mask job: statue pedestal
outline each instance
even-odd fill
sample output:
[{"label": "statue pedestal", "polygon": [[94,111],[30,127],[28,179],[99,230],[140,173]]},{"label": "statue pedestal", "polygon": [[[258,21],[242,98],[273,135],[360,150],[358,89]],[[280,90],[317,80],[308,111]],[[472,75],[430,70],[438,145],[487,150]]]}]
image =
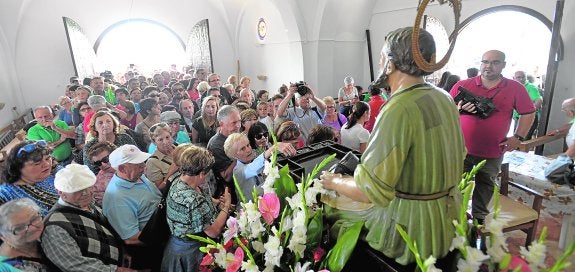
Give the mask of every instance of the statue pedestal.
[{"label": "statue pedestal", "polygon": [[[368,268],[364,271],[377,272],[382,272],[386,271],[397,272],[405,272],[416,271],[417,265],[414,263],[407,265],[402,265],[394,261],[395,260],[385,256],[380,252],[370,247],[365,241],[359,240],[353,253],[343,270],[343,272],[347,272],[358,271],[362,268]],[[457,260],[458,252],[451,252],[446,256],[436,261],[436,267],[443,271],[457,271]]]}]

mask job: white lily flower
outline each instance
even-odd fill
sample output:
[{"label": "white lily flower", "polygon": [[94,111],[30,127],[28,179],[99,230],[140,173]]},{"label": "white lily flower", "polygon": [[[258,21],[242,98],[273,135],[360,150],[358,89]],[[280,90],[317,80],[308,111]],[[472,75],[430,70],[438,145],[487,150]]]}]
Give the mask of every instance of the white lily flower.
[{"label": "white lily flower", "polygon": [[522,246],[520,248],[520,253],[530,265],[530,267],[544,267],[545,263],[544,263],[546,255],[546,245],[542,243],[539,243],[539,241],[535,241],[529,246],[529,250]]},{"label": "white lily flower", "polygon": [[451,251],[455,249],[463,249],[467,240],[467,238],[459,235],[458,235],[453,238],[452,243],[450,247],[449,251]]},{"label": "white lily flower", "polygon": [[250,260],[246,261],[248,262],[242,262],[242,266],[241,267],[243,271],[250,272],[259,272],[259,269],[257,265]]}]

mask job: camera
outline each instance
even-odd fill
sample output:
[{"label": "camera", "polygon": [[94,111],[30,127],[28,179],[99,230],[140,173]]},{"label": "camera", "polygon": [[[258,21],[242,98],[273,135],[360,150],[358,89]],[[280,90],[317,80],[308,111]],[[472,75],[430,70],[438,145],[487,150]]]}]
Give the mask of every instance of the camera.
[{"label": "camera", "polygon": [[473,114],[477,116],[482,119],[487,119],[496,108],[491,98],[489,98],[478,96],[472,93],[460,85],[458,88],[459,92],[454,98],[454,100],[457,104],[459,101],[463,101],[463,104],[471,103],[475,106],[476,112],[474,113],[469,113],[465,111],[464,113]]},{"label": "camera", "polygon": [[300,81],[293,84],[297,87],[297,91],[300,96],[304,96],[305,95],[309,92],[309,88],[307,87],[305,82],[304,81]]}]

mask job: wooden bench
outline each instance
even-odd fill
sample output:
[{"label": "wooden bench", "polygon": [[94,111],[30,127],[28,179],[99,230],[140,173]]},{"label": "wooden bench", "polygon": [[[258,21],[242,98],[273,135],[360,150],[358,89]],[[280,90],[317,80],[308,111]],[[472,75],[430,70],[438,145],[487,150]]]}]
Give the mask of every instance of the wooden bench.
[{"label": "wooden bench", "polygon": [[0,129],[0,162],[4,161],[7,156],[10,152],[12,148],[21,142],[25,140],[26,136],[26,132],[21,129],[26,125],[28,121],[32,119],[31,111],[25,111],[27,112],[12,121],[12,123],[3,128]]}]

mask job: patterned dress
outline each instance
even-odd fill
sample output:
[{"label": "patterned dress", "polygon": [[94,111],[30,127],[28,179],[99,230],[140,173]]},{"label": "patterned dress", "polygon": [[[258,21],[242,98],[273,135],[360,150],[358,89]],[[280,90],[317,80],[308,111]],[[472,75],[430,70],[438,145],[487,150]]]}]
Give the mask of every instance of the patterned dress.
[{"label": "patterned dress", "polygon": [[[329,208],[328,217],[335,221],[333,233],[341,235],[345,229],[361,219],[365,221],[366,234],[365,239],[371,247],[402,264],[407,264],[415,261],[414,257],[397,231],[395,225],[400,224],[416,243],[422,256],[433,256],[440,258],[448,253],[454,234],[454,228],[452,221],[456,219],[460,206],[460,193],[457,186],[462,174],[465,149],[457,110],[451,98],[444,92],[429,85],[422,85],[396,92],[384,106],[368,142],[367,148],[361,159],[361,163],[355,171],[353,180],[375,206],[357,213]],[[425,195],[436,195],[430,200],[420,200]]]},{"label": "patterned dress", "polygon": [[[22,198],[27,198],[31,199],[40,207],[42,216],[46,216],[48,212],[57,201],[59,197],[54,186],[54,174],[52,174],[42,181],[34,184],[19,185],[9,184],[0,184],[0,205],[1,205],[11,200]],[[57,167],[55,172],[62,168]]]},{"label": "patterned dress", "polygon": [[203,257],[203,253],[199,251],[199,247],[203,244],[195,240],[188,239],[186,235],[191,234],[205,236],[203,230],[214,222],[218,214],[218,210],[212,202],[210,193],[200,187],[199,192],[189,186],[178,178],[174,182],[171,187],[167,199],[167,219],[171,234],[168,244],[165,249],[162,264],[162,271],[173,271],[177,272],[192,271],[198,271],[198,267],[200,262]]}]

